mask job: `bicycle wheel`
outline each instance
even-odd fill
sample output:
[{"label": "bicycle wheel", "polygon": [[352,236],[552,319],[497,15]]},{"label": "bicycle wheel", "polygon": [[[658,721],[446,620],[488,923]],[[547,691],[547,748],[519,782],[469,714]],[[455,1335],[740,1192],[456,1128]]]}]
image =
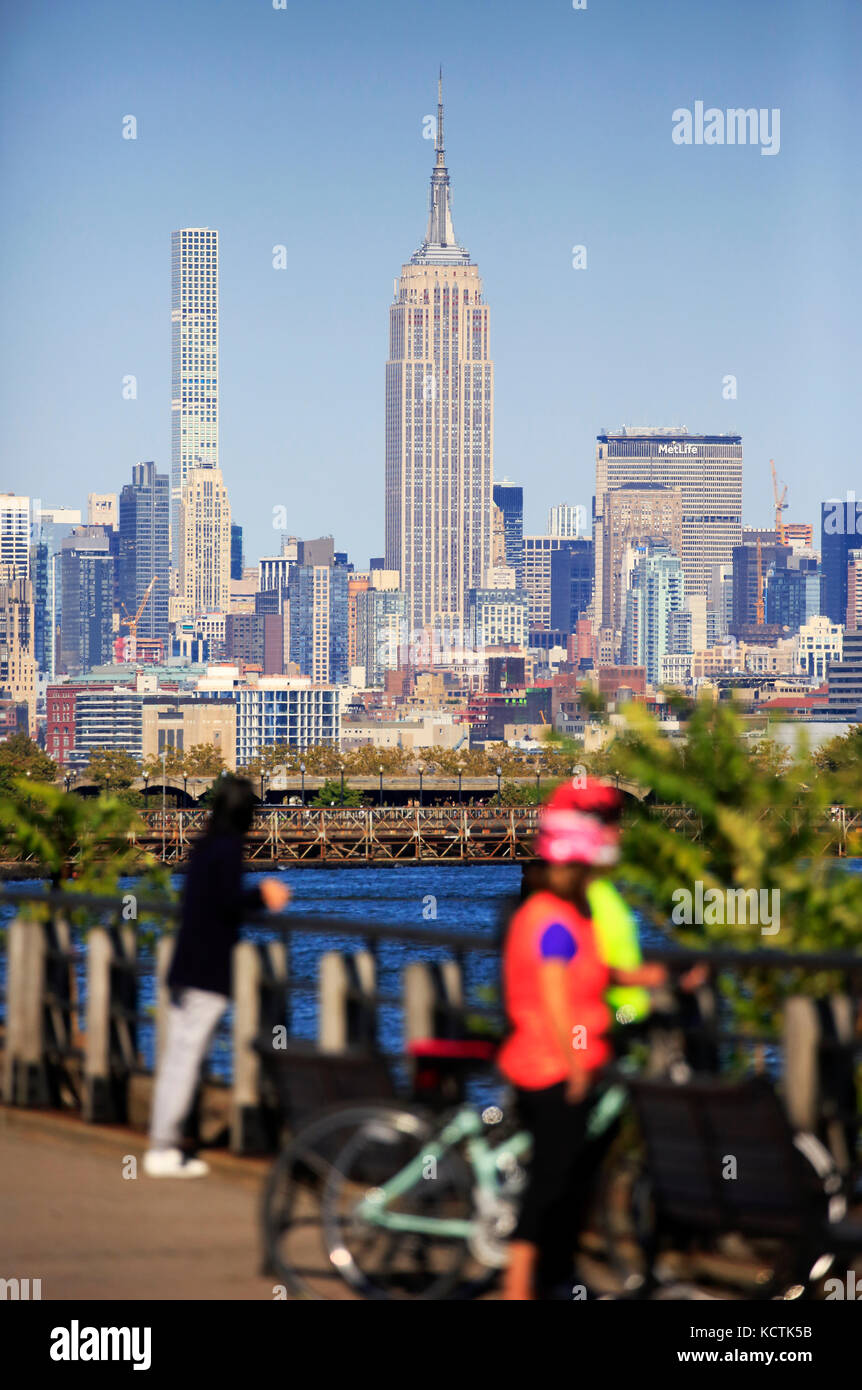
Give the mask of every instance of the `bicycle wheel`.
[{"label": "bicycle wheel", "polygon": [[[677,1299],[713,1297],[784,1301],[811,1296],[825,1276],[841,1266],[829,1252],[828,1226],[824,1230],[818,1246],[804,1245],[793,1235],[766,1237],[730,1231],[690,1233],[675,1225],[663,1230],[656,1212],[645,1154],[636,1148],[624,1152],[609,1167],[600,1197],[608,1259],[623,1296]],[[839,1174],[828,1151],[813,1135],[797,1135],[795,1144],[821,1189],[830,1221],[840,1221],[847,1212]]]},{"label": "bicycle wheel", "polygon": [[261,1218],[264,1269],[284,1284],[293,1296],[316,1300],[337,1300],[351,1297],[350,1289],[329,1257],[323,1237],[320,1198],[335,1159],[357,1128],[381,1117],[401,1115],[399,1106],[383,1102],[363,1105],[329,1107],[303,1126],[278,1156],[265,1182],[261,1202]]},{"label": "bicycle wheel", "polygon": [[[425,1152],[439,1130],[423,1113],[410,1109],[382,1110],[355,1128],[330,1166],[321,1199],[324,1241],[332,1264],[356,1295],[373,1300],[412,1299],[429,1301],[446,1299],[463,1285],[470,1251],[462,1228],[474,1219],[471,1171],[459,1152],[450,1148],[437,1158]],[[366,1200],[384,1196],[380,1190],[410,1164],[416,1164],[416,1174],[397,1195],[387,1198],[378,1222]],[[411,1221],[461,1222],[462,1232],[411,1228]],[[385,1224],[388,1218],[399,1224],[397,1228]]]}]

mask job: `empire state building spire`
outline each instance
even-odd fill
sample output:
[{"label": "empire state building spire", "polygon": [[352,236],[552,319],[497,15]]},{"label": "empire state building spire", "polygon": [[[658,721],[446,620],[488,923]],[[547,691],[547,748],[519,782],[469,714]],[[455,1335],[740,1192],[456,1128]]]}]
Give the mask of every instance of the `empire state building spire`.
[{"label": "empire state building spire", "polygon": [[438,79],[438,99],[435,150],[435,164],[431,177],[429,214],[425,241],[411,259],[413,264],[470,264],[469,252],[458,244],[455,237],[452,218],[449,174],[445,162],[443,103],[441,67]]}]

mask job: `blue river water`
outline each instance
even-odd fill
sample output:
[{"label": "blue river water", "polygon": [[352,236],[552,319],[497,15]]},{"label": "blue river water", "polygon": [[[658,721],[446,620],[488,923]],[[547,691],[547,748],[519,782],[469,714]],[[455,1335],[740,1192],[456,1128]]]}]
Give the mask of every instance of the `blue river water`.
[{"label": "blue river water", "polygon": [[[465,931],[488,938],[488,952],[468,952],[463,960],[465,999],[484,1008],[493,1007],[498,977],[497,943],[500,929],[520,887],[521,868],[516,864],[462,866],[421,864],[359,868],[287,868],[279,874],[292,890],[291,912],[323,914],[342,919],[407,928],[434,928],[442,933]],[[289,1031],[295,1037],[313,1039],[317,1033],[317,980],[320,955],[327,950],[358,950],[363,944],[361,930],[354,934],[296,934],[289,938],[289,978],[311,982],[291,992]],[[410,961],[442,959],[452,954],[444,947],[415,946],[395,939],[380,942],[377,950],[378,990],[385,994],[400,994],[402,970]],[[138,1043],[143,1066],[152,1067],[154,1049],[153,1011],[155,988],[152,950],[144,950],[140,964],[139,1011],[148,1017],[139,1026]],[[399,1006],[382,1004],[378,1012],[378,1042],[385,1052],[397,1055],[403,1048],[403,1021]],[[211,1073],[227,1081],[231,1073],[230,1018],[228,1014],[217,1035],[210,1060]],[[641,921],[642,945],[667,944],[667,939],[652,924]],[[243,929],[247,938],[264,942],[276,935],[264,926]],[[77,986],[82,1007],[85,1000],[86,982],[82,965]],[[850,871],[862,872],[862,860],[835,862]],[[0,927],[11,917],[12,908],[0,905]],[[5,987],[5,955],[0,954],[0,991]],[[251,884],[264,875],[249,874],[246,879]],[[174,886],[181,891],[183,877],[177,876]],[[35,887],[33,881],[7,887]]]},{"label": "blue river water", "polygon": [[[519,895],[521,872],[519,864],[463,866],[454,865],[411,865],[322,869],[287,868],[279,875],[292,891],[289,913],[314,913],[364,923],[385,924],[396,928],[432,928],[441,932],[465,931],[488,938],[488,952],[467,952],[463,961],[465,998],[482,1007],[493,1007],[497,982],[497,939],[510,903]],[[327,950],[355,951],[363,946],[361,931],[357,935],[297,933],[288,938],[288,979],[311,983],[291,990],[288,1024],[292,1037],[315,1039],[318,1022],[317,979],[321,954]],[[398,940],[383,940],[377,947],[377,987],[381,994],[400,994],[402,972],[407,963],[447,958],[452,954],[443,946],[414,946]],[[137,1033],[142,1065],[151,1067],[154,1054],[154,1030],[155,978],[152,948],[141,951],[138,1012],[146,1016]],[[377,1020],[379,1045],[389,1054],[402,1051],[403,1023],[400,1007],[381,1004]],[[217,1034],[209,1064],[213,1074],[228,1080],[231,1071],[230,1018],[227,1014]],[[278,934],[263,926],[243,928],[243,937],[259,941],[278,939]],[[83,963],[78,972],[78,995],[81,1005],[80,1024],[87,992]],[[0,990],[5,987],[5,956],[0,955]],[[0,926],[10,919],[12,908],[1,906]],[[38,884],[8,883],[9,889],[37,888]],[[249,885],[265,875],[249,873],[245,879]],[[183,877],[176,876],[173,886],[181,892]],[[134,883],[128,880],[123,890],[134,891]]]}]

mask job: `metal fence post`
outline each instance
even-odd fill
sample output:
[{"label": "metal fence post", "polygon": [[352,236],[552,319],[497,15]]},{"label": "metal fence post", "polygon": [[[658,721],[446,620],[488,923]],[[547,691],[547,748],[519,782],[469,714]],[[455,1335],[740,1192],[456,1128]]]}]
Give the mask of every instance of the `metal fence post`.
[{"label": "metal fence post", "polygon": [[4,1081],[4,1099],[6,1104],[27,1107],[45,1106],[50,1103],[45,1048],[44,998],[47,942],[44,926],[40,923],[15,918],[8,931],[7,1012]]},{"label": "metal fence post", "polygon": [[97,925],[89,932],[87,944],[87,993],[86,1014],[87,1024],[84,1071],[83,1117],[90,1122],[114,1119],[110,1100],[111,1060],[111,971],[113,960],[113,947],[108,929]]},{"label": "metal fence post", "polygon": [[335,950],[322,954],[320,965],[318,1038],[320,1051],[340,1053],[353,1048],[366,1049],[374,1046],[376,1038],[376,1014],[373,1001],[362,997],[373,994],[375,987],[375,963],[370,951],[361,951],[350,955]]},{"label": "metal fence post", "polygon": [[453,1019],[463,1006],[463,986],[461,969],[455,960],[445,960],[438,963],[415,962],[406,966],[404,972],[404,1013],[405,1043],[426,1039],[452,1036]]},{"label": "metal fence post", "polygon": [[128,1083],[137,1059],[136,1030],[133,1020],[123,1015],[135,1013],[137,1008],[136,933],[131,924],[127,924],[118,932],[99,926],[90,929],[87,942],[87,988],[83,1112],[83,1118],[90,1122],[126,1122],[128,1115]]},{"label": "metal fence post", "polygon": [[786,1001],[783,1020],[785,1106],[791,1123],[797,1129],[821,1133],[840,1167],[846,1170],[850,1165],[854,1145],[853,1136],[839,1116],[841,1109],[854,1109],[853,1004],[847,996],[832,996],[828,1000],[796,995]]},{"label": "metal fence post", "polygon": [[258,943],[241,942],[234,948],[232,961],[233,991],[233,1076],[231,1106],[231,1150],[238,1154],[266,1151],[269,1147],[270,1131],[264,1109],[263,1081],[261,1057],[257,1047],[267,1043],[277,1051],[281,1040],[274,1030],[286,1027],[287,967],[287,948],[283,942]]}]

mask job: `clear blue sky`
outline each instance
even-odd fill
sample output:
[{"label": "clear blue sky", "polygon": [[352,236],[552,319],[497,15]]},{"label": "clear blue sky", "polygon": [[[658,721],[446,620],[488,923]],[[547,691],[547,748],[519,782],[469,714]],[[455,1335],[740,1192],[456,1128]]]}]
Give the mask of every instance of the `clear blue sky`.
[{"label": "clear blue sky", "polygon": [[[360,567],[383,548],[384,369],[392,280],[423,237],[432,145],[421,137],[423,117],[435,109],[437,63],[443,63],[456,232],[480,267],[489,304],[496,375],[496,473],[524,483],[528,530],[542,530],[550,503],[590,503],[596,431],[622,424],[686,424],[691,431],[741,430],[745,442],[745,520],[766,525],[771,514],[770,455],[789,486],[790,519],[813,519],[819,499],[862,487],[858,459],[860,254],[859,69],[862,5],[856,0],[593,0],[581,12],[567,0],[289,0],[283,12],[266,0],[33,1],[5,8],[3,88],[2,488],[39,495],[47,503],[85,506],[87,491],[118,491],[139,459],[170,468],[170,232],[181,225],[208,225],[221,231],[221,462],[250,562],[278,547],[271,510],[285,504],[294,534],[332,533]],[[675,146],[670,136],[674,108],[705,106],[781,108],[781,153],[771,158],[750,147]],[[123,375],[138,377],[138,401],[122,400]],[[572,270],[572,245],[587,245],[587,270]],[[272,245],[288,247],[288,269],[272,269]],[[738,377],[738,400],[722,399],[722,377]],[[122,118],[136,116],[138,140],[121,139]]]}]

